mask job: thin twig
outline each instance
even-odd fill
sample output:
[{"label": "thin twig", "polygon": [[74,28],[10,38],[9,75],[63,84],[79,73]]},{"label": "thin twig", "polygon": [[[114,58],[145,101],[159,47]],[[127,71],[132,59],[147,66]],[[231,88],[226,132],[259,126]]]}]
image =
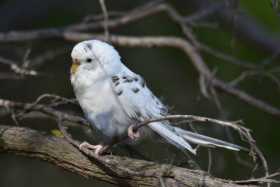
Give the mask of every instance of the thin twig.
[{"label": "thin twig", "polygon": [[[15,62],[9,59],[3,58],[5,57],[0,57],[0,63],[6,65],[10,66],[10,69],[15,73],[22,76],[26,76],[26,75],[30,76],[34,76],[38,75],[38,72],[34,70],[30,69],[27,69],[27,67],[23,66],[20,66]],[[24,65],[24,63],[22,64]]]},{"label": "thin twig", "polygon": [[108,22],[109,20],[107,19],[109,19],[107,10],[105,2],[105,0],[99,0],[100,5],[104,16],[104,35],[106,39],[107,40],[109,36]]}]

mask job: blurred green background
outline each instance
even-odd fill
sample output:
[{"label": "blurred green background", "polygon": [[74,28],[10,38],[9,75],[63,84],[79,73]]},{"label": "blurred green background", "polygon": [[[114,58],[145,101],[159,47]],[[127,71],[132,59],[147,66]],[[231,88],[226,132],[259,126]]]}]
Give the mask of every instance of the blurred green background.
[{"label": "blurred green background", "polygon": [[[280,168],[280,155],[279,134],[280,130],[279,119],[261,111],[225,94],[219,94],[224,112],[219,111],[214,102],[203,97],[200,91],[198,80],[198,74],[184,53],[176,49],[166,48],[124,48],[116,47],[121,54],[123,62],[130,68],[144,77],[152,90],[171,108],[173,113],[192,114],[231,120],[242,119],[247,127],[251,129],[258,145],[264,153],[268,161],[271,171],[275,171]],[[20,62],[27,49],[31,48],[30,58],[35,57],[51,49],[65,49],[62,54],[42,65],[37,71],[41,72],[41,76],[16,80],[0,79],[0,98],[29,102],[33,101],[42,94],[47,93],[55,94],[70,98],[74,97],[69,78],[69,69],[71,62],[70,53],[74,43],[53,40],[18,43],[12,43],[0,44],[0,56]],[[7,0],[0,3],[0,31],[23,30],[64,26],[81,21],[87,15],[101,14],[101,10],[98,1],[88,0],[77,1],[73,0],[66,1],[48,0],[44,1],[28,0],[24,1],[18,0]],[[59,187],[66,186],[111,186],[92,179],[86,179],[40,160],[22,157],[7,153],[0,153],[0,187],[30,186],[55,186]],[[193,29],[198,39],[212,47],[228,53],[238,58],[258,64],[272,55],[262,50],[258,50],[243,40],[238,40],[233,33],[219,27],[214,29],[199,27]],[[171,35],[182,36],[180,28],[162,13],[110,31],[112,33],[143,36],[148,35]],[[258,0],[248,1],[242,0],[239,4],[238,11],[245,15],[250,15],[264,28],[273,35],[279,36],[280,26],[280,18],[272,8],[269,0],[265,1]],[[245,179],[249,177],[253,167],[246,167],[236,161],[235,155],[231,151],[213,150],[213,163],[211,172],[214,176],[233,179]],[[147,157],[157,162],[173,163],[188,167],[185,155],[170,146],[157,146],[165,143],[157,140],[151,144],[152,140],[147,140],[134,147]],[[240,85],[244,90],[280,108],[280,89],[268,79],[260,76],[249,78]],[[215,70],[217,76],[227,81],[232,80],[240,74],[243,69],[206,54],[202,55],[211,69]],[[126,12],[131,9],[147,2],[143,0],[132,1],[126,0],[115,1],[110,0],[106,1],[108,10],[122,11]],[[28,119],[20,122],[21,126],[28,126],[48,132],[52,129],[56,128],[56,124],[52,121],[44,119],[32,120]],[[201,126],[197,127],[200,132],[216,137],[226,139],[226,130],[220,127],[209,125],[209,127]],[[193,11],[188,1],[174,1],[167,1],[179,11],[187,15]],[[207,150],[201,148],[198,157],[194,158],[200,165],[203,170],[207,170]],[[114,153],[131,156],[119,146]],[[0,120],[1,124],[14,124],[9,117]],[[72,129],[79,139],[84,139],[82,133],[77,129]],[[245,160],[251,161],[245,152],[239,155]],[[0,64],[1,72],[10,71],[7,67]],[[238,140],[238,134],[233,132],[233,137],[237,139],[236,143],[244,144]],[[279,58],[272,63],[277,65]],[[78,108],[74,109],[79,112]],[[257,173],[261,173],[261,169]]]}]

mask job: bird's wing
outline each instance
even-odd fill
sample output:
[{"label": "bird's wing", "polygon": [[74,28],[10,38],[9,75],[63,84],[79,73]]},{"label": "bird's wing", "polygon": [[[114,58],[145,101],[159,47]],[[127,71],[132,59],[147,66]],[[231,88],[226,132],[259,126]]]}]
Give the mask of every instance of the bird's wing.
[{"label": "bird's wing", "polygon": [[[142,77],[128,70],[112,76],[113,89],[120,104],[122,108],[131,119],[135,119],[137,121],[141,121],[146,119],[155,118],[161,117],[167,114],[167,109],[160,101],[150,90]],[[170,143],[181,149],[186,150],[186,149],[194,153],[196,152],[187,141],[181,136],[177,133],[175,129],[166,122],[155,122],[148,125],[151,129]]]},{"label": "bird's wing", "polygon": [[[150,90],[147,86],[143,78],[127,69],[127,71],[124,71],[112,77],[113,87],[116,96],[119,101],[122,108],[131,119],[136,119],[136,121],[141,121],[147,119],[154,118],[158,118],[163,116],[167,114],[167,109],[160,101]],[[210,147],[220,147],[228,149],[237,151],[245,149],[237,145],[213,138],[206,136],[194,133],[180,128],[171,126],[168,122],[158,122],[150,123],[148,126],[154,131],[170,143],[174,145],[182,150],[188,150],[194,154],[196,154],[196,150],[187,142],[189,142]]]},{"label": "bird's wing", "polygon": [[153,93],[148,89],[144,80],[141,76],[131,73],[133,72],[127,73],[123,72],[119,74],[112,77],[113,89],[120,103],[129,117],[132,118],[138,119],[159,117],[166,114],[167,110],[165,106],[161,103],[159,99],[155,97]]}]

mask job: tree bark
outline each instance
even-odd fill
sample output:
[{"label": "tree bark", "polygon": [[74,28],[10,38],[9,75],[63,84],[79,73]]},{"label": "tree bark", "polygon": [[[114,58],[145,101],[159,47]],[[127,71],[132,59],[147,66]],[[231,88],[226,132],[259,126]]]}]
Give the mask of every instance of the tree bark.
[{"label": "tree bark", "polygon": [[[45,135],[35,130],[22,127],[15,127],[0,125],[0,152],[13,152],[20,155],[42,159],[70,171],[85,177],[93,177],[99,180],[122,186],[163,186],[163,181],[166,186],[182,186],[195,187],[199,186],[216,187],[252,187],[257,185],[251,184],[237,184],[232,181],[215,178],[202,171],[192,170],[187,169],[164,164],[158,164],[151,162],[116,156],[105,156],[105,160],[109,161],[110,165],[108,167],[101,164],[95,160],[90,159],[69,143],[63,138]],[[111,164],[115,162],[115,166]]]}]

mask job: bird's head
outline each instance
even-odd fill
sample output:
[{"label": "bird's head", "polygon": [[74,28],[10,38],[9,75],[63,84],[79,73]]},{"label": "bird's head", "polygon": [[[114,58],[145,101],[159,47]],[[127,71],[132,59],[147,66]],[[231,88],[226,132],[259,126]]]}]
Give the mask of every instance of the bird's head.
[{"label": "bird's head", "polygon": [[104,42],[97,40],[87,40],[89,41],[84,41],[79,43],[75,45],[72,51],[71,56],[73,62],[71,68],[71,75],[74,75],[80,68],[83,69],[93,69],[98,66],[102,66],[106,68],[120,62],[120,57],[118,53],[114,48],[114,47]]}]

